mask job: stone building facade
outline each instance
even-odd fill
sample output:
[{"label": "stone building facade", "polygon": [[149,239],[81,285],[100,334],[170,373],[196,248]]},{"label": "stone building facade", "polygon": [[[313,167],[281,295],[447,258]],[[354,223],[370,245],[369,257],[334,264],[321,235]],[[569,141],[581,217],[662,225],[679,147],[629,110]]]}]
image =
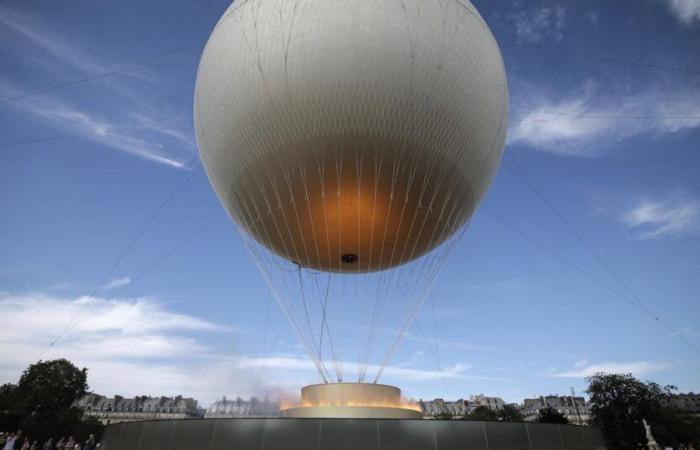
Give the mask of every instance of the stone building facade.
[{"label": "stone building facade", "polygon": [[424,417],[429,418],[446,413],[458,418],[470,413],[480,406],[484,406],[494,411],[502,410],[506,404],[501,398],[481,395],[476,395],[470,396],[469,400],[461,399],[454,401],[449,401],[439,398],[432,400],[420,400],[419,404],[423,412]]},{"label": "stone building facade", "polygon": [[528,399],[524,399],[523,404],[518,406],[518,410],[523,416],[525,421],[536,421],[540,410],[544,408],[551,407],[568,418],[570,424],[583,425],[587,424],[590,418],[590,408],[583,397],[549,395]]},{"label": "stone building facade", "polygon": [[468,400],[460,399],[456,401],[446,401],[440,398],[432,400],[420,400],[419,405],[423,413],[423,416],[428,418],[447,413],[455,417],[461,417],[470,412]]},{"label": "stone building facade", "polygon": [[481,394],[470,396],[469,403],[475,408],[479,406],[484,406],[489,408],[490,410],[495,411],[503,410],[505,408],[506,404],[504,400],[498,397],[491,397]]},{"label": "stone building facade", "polygon": [[132,398],[126,398],[121,396],[107,397],[93,393],[89,393],[76,402],[76,406],[82,409],[85,415],[96,418],[106,425],[114,423],[161,419],[195,419],[204,417],[204,411],[198,407],[198,402],[191,398],[185,398],[181,396],[171,397],[161,397],[139,396]]},{"label": "stone building facade", "polygon": [[690,393],[681,393],[672,395],[667,404],[692,413],[700,416],[700,393],[688,392]]},{"label": "stone building facade", "polygon": [[221,400],[214,403],[206,410],[205,418],[233,418],[256,417],[260,418],[265,417],[279,417],[280,403],[269,401],[268,399],[260,400],[255,397],[251,397],[249,401],[238,398],[235,400],[229,400],[224,396]]}]

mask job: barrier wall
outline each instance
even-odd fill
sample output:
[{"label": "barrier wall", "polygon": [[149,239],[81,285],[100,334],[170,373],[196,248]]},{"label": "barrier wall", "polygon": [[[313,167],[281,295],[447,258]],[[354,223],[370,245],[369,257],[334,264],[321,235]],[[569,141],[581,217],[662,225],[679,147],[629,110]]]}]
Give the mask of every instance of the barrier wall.
[{"label": "barrier wall", "polygon": [[102,441],[104,450],[575,450],[605,450],[605,445],[600,431],[594,428],[565,425],[525,423],[416,420],[333,419],[204,419],[136,422],[107,425]]}]

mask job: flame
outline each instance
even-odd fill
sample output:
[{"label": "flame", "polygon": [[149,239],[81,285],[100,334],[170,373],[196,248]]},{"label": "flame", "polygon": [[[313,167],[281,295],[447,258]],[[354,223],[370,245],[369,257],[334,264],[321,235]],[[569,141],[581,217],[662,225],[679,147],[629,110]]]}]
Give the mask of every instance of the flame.
[{"label": "flame", "polygon": [[422,412],[420,405],[407,401],[403,401],[399,403],[383,402],[325,402],[313,403],[304,401],[299,404],[295,404],[285,401],[280,404],[280,410],[282,411],[294,408],[326,407],[336,407],[340,406],[351,407],[370,407],[385,408],[404,409]]}]

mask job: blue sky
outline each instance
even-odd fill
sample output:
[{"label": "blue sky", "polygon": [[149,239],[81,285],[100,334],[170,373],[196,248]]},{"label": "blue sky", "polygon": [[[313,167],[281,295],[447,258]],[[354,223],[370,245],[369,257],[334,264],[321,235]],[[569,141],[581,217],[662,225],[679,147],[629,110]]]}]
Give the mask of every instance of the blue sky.
[{"label": "blue sky", "polygon": [[[505,159],[489,194],[440,275],[432,295],[382,381],[399,384],[413,398],[457,398],[483,392],[516,402],[527,396],[585,389],[583,377],[599,370],[628,372],[687,390],[700,391],[700,356],[683,342],[700,347],[700,0],[558,1],[475,1],[499,41],[505,58],[511,92],[511,121]],[[200,399],[205,405],[222,395],[263,395],[289,391],[318,379],[210,187],[197,156],[192,123],[192,97],[198,57],[211,29],[228,4],[217,0],[169,2],[7,1],[0,3],[0,227],[0,383],[14,380],[76,316],[77,322],[43,358],[66,357],[90,368],[90,387],[103,394],[183,394]],[[614,293],[626,290],[597,257],[586,248],[524,180],[522,173],[646,305],[672,328],[672,332]],[[112,273],[107,272],[165,200],[165,206]]]}]

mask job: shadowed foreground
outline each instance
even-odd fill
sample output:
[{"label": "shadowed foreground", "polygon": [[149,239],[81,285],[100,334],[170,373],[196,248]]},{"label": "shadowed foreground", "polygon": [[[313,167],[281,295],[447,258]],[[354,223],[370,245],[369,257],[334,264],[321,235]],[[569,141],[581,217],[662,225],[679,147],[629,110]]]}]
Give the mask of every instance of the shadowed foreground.
[{"label": "shadowed foreground", "polygon": [[138,422],[109,425],[106,429],[102,441],[106,450],[329,450],[571,450],[605,450],[602,434],[595,428],[564,425],[525,423],[413,420],[342,419],[206,419]]}]

